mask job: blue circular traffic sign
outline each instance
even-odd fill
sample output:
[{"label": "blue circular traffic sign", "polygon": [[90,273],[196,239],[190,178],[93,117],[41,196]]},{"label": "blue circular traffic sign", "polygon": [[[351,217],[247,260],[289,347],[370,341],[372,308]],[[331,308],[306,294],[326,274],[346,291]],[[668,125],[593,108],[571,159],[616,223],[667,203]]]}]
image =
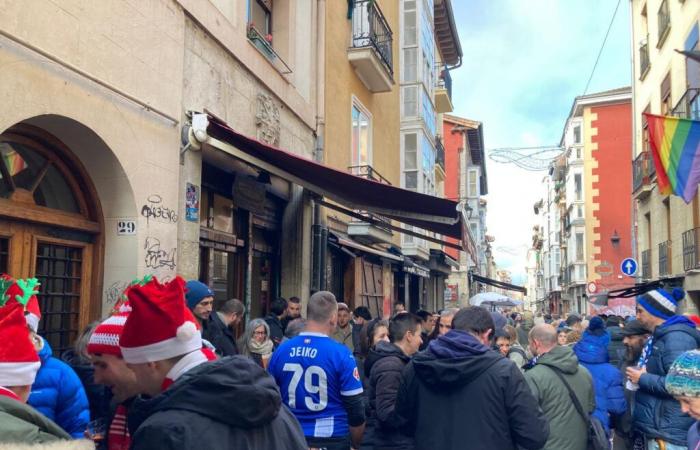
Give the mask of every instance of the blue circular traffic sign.
[{"label": "blue circular traffic sign", "polygon": [[635,275],[637,271],[638,267],[637,261],[633,258],[627,258],[622,261],[620,269],[622,273],[626,275],[631,277]]}]

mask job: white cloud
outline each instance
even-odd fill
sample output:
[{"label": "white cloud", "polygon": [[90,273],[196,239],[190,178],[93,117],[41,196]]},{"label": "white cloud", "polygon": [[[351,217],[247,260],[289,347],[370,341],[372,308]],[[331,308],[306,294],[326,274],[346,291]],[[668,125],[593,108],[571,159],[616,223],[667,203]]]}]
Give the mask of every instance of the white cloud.
[{"label": "white cloud", "polygon": [[[558,144],[564,123],[575,96],[581,96],[616,3],[612,0],[553,0],[531,1],[509,0],[461,0],[453,2],[464,58],[463,66],[452,73],[454,114],[483,122],[486,148],[546,145]],[[510,270],[514,279],[523,280],[527,248],[531,241],[532,227],[536,222],[532,206],[542,195],[541,180],[545,172],[528,172],[511,165],[504,165],[487,160],[489,186],[487,223],[488,233],[496,237],[494,256],[500,267]],[[610,36],[589,91],[593,92],[628,85],[630,81],[629,24],[629,6],[627,1],[622,1]]]}]

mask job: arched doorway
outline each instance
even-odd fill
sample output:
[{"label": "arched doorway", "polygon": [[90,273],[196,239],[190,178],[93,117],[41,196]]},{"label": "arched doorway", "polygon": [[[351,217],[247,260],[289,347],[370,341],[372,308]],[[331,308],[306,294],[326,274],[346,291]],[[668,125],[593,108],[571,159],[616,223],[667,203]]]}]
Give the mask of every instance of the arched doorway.
[{"label": "arched doorway", "polygon": [[91,319],[99,314],[101,307],[98,281],[102,274],[102,253],[103,241],[101,208],[94,187],[80,162],[64,144],[51,134],[31,125],[18,124],[0,134],[0,272],[8,273],[15,277],[37,277],[41,283],[39,297],[42,314],[39,333],[51,344],[55,355],[70,347],[80,331]]}]

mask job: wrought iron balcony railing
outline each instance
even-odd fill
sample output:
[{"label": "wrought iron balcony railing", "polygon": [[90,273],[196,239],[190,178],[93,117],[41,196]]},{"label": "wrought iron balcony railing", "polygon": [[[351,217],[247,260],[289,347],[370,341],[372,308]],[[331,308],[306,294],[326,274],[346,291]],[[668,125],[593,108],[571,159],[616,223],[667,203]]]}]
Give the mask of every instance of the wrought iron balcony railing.
[{"label": "wrought iron balcony railing", "polygon": [[452,81],[449,69],[445,65],[441,69],[439,78],[438,82],[438,86],[446,89],[450,100],[452,100]]},{"label": "wrought iron balcony railing", "polygon": [[682,235],[683,251],[683,259],[684,271],[689,271],[700,267],[700,228],[696,228],[685,231]]},{"label": "wrought iron balcony railing", "polygon": [[658,247],[659,251],[659,255],[658,259],[659,265],[659,276],[665,276],[670,275],[671,269],[671,264],[672,242],[669,240],[664,242],[659,243]]},{"label": "wrought iron balcony railing", "polygon": [[700,120],[700,89],[696,88],[689,88],[681,98],[672,111],[671,115],[681,118],[696,120]]},{"label": "wrought iron balcony railing", "polygon": [[641,252],[641,272],[642,278],[647,280],[651,278],[651,250],[648,249]]},{"label": "wrought iron balcony railing", "polygon": [[393,74],[393,56],[392,52],[393,34],[383,14],[377,5],[377,2],[372,0],[356,0],[353,11],[352,20],[353,33],[352,40],[352,47],[373,47],[390,73]]},{"label": "wrought iron balcony railing", "polygon": [[442,142],[442,139],[436,137],[435,141],[436,145],[436,164],[438,164],[442,169],[444,173],[445,170],[445,149]]},{"label": "wrought iron balcony railing", "polygon": [[648,35],[647,38],[643,40],[640,44],[639,49],[640,73],[640,79],[643,79],[648,71],[650,66],[649,50],[648,41]]},{"label": "wrought iron balcony railing", "polygon": [[635,192],[644,185],[648,185],[655,174],[655,167],[652,156],[649,151],[644,151],[638,155],[633,162],[633,192]]}]

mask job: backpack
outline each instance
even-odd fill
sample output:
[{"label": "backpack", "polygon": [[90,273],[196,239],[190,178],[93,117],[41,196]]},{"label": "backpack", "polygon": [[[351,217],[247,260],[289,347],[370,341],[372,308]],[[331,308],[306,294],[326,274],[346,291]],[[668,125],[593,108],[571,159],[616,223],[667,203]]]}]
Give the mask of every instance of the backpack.
[{"label": "backpack", "polygon": [[506,356],[507,357],[511,357],[509,356],[513,353],[517,353],[521,355],[526,362],[528,359],[524,350],[520,347],[511,347],[508,352]]},{"label": "backpack", "polygon": [[588,428],[588,441],[587,450],[609,450],[610,446],[608,438],[603,425],[597,417],[586,414],[576,395],[559,370],[551,366],[547,366],[557,375],[568,391],[572,402],[578,413],[587,424]]}]

